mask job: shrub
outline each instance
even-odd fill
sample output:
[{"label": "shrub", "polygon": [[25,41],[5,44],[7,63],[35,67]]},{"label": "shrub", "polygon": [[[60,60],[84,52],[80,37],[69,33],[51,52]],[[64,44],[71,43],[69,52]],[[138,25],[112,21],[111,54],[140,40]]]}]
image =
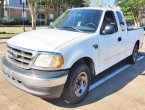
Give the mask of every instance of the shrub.
[{"label": "shrub", "polygon": [[0,18],[0,24],[2,24],[3,18]]},{"label": "shrub", "polygon": [[[23,23],[23,19],[21,18],[14,18],[16,19],[12,18],[0,18],[0,25],[22,25]],[[29,20],[25,20],[25,25],[31,25],[31,24]]]},{"label": "shrub", "polygon": [[15,24],[15,20],[11,18],[3,18],[2,23],[4,25],[14,25]]}]

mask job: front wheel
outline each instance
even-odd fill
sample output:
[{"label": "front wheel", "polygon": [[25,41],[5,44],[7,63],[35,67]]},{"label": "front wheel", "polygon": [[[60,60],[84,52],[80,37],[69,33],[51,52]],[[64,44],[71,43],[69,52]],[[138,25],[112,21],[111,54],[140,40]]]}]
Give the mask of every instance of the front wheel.
[{"label": "front wheel", "polygon": [[134,47],[132,55],[130,56],[128,60],[130,64],[135,64],[137,60],[138,52],[139,48],[138,45],[134,45],[136,46]]},{"label": "front wheel", "polygon": [[84,64],[80,63],[77,64],[71,69],[70,74],[66,83],[63,94],[63,99],[67,102],[71,104],[73,104],[81,102],[83,100],[84,100],[88,93],[90,83],[91,79],[90,72],[88,66]]}]

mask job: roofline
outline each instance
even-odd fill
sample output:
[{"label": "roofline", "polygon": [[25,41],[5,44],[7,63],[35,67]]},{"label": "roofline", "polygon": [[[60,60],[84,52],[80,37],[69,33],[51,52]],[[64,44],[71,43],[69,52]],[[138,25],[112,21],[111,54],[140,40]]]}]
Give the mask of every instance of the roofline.
[{"label": "roofline", "polygon": [[110,7],[79,7],[75,8],[72,8],[68,10],[79,9],[83,9],[96,10],[100,10],[105,11],[109,10],[114,11],[122,11],[119,9],[117,9],[113,7],[112,8]]}]

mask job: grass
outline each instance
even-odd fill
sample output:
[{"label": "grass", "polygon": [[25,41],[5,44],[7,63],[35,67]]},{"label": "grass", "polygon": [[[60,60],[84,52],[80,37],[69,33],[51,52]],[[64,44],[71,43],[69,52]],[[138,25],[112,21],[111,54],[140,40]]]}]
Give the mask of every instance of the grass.
[{"label": "grass", "polygon": [[[18,34],[23,33],[23,27],[0,27],[0,38],[12,37]],[[31,27],[26,27],[26,31],[30,31],[31,29]],[[45,28],[49,28],[47,27],[39,27],[36,29]]]},{"label": "grass", "polygon": [[[0,38],[5,37],[12,37],[18,34],[23,33],[23,28],[21,27],[0,27]],[[26,30],[26,31],[30,31],[32,29],[29,28],[27,29]]]},{"label": "grass", "polygon": [[17,34],[0,34],[0,38],[5,38],[15,36]]}]

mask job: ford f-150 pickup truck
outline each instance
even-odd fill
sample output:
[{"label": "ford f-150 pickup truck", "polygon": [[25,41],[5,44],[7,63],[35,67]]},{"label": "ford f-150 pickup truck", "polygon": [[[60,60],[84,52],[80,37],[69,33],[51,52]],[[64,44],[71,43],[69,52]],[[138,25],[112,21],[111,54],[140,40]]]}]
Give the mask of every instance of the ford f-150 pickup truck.
[{"label": "ford f-150 pickup truck", "polygon": [[48,98],[56,98],[60,97],[67,102],[72,103],[78,103],[86,97],[89,90],[90,85],[96,76],[103,71],[125,59],[132,64],[136,63],[139,48],[143,45],[143,40],[144,32],[142,28],[135,29],[131,29],[127,28],[126,22],[122,12],[119,10],[108,8],[91,8],[76,8],[70,9],[65,12],[59,17],[50,25],[49,29],[41,29],[23,33],[11,38],[7,43],[6,54],[2,61],[2,68],[4,73],[5,79],[18,88],[36,96]]}]

